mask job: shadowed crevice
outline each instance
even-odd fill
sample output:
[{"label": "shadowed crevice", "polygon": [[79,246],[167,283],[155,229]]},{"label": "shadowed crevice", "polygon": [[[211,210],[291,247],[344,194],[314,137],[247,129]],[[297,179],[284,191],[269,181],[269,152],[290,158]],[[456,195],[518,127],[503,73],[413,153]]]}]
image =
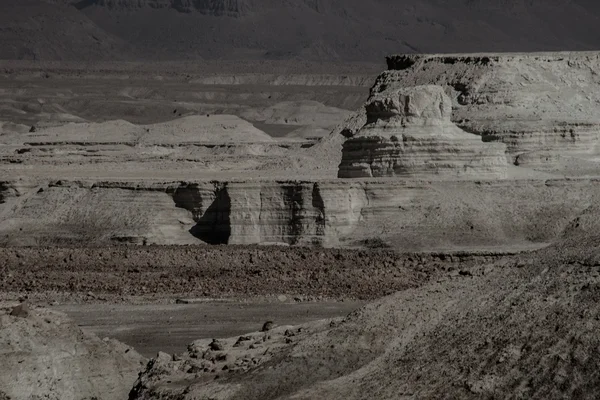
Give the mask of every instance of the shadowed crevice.
[{"label": "shadowed crevice", "polygon": [[325,236],[326,221],[325,210],[325,206],[323,198],[321,194],[320,188],[318,183],[313,184],[312,199],[312,204],[313,208],[317,214],[315,218],[316,226],[315,236]]},{"label": "shadowed crevice", "polygon": [[231,223],[230,219],[231,207],[231,200],[226,187],[220,189],[216,192],[216,196],[214,200],[198,220],[195,226],[191,228],[189,232],[195,237],[211,245],[224,244],[228,244],[231,234]]}]

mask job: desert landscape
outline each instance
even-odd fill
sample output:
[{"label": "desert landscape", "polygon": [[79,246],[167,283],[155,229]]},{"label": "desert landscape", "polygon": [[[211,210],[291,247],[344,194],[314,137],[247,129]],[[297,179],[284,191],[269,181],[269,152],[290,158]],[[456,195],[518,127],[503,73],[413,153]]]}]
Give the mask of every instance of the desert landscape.
[{"label": "desert landscape", "polygon": [[599,6],[591,1],[503,2],[458,0],[453,7],[441,0],[392,2],[231,0],[203,1],[147,0],[4,0],[0,6],[0,400],[167,399],[592,399],[600,397],[600,83]]}]

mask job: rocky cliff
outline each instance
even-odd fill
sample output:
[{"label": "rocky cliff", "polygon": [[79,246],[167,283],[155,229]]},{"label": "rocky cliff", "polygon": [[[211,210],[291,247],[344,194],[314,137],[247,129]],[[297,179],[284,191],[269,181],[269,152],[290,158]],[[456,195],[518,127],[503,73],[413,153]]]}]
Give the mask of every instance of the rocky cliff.
[{"label": "rocky cliff", "polygon": [[344,143],[338,176],[342,178],[398,176],[409,177],[461,178],[466,176],[479,179],[494,178],[502,178],[506,177],[507,163],[505,152],[505,146],[497,143],[483,143],[480,137],[463,131],[451,122],[452,102],[442,87],[430,85],[405,88],[394,86],[373,93],[366,105],[367,124]]},{"label": "rocky cliff", "polygon": [[150,244],[251,244],[270,243],[353,247],[374,243],[408,251],[486,248],[526,248],[545,244],[557,237],[592,205],[600,202],[600,186],[598,180],[561,180],[423,181],[388,179],[292,181],[166,182],[85,182],[67,181],[44,183],[4,182],[1,186],[3,202],[0,206],[0,240],[3,245],[102,245],[119,243]]},{"label": "rocky cliff", "polygon": [[388,57],[388,70],[379,76],[372,90],[373,95],[385,92],[391,87],[402,87],[429,84],[444,86],[453,103],[452,121],[466,131],[479,135],[485,141],[499,141],[506,144],[514,164],[534,166],[556,161],[557,157],[577,157],[588,160],[595,153],[600,129],[600,54],[583,53],[490,54],[455,55],[400,55]]}]

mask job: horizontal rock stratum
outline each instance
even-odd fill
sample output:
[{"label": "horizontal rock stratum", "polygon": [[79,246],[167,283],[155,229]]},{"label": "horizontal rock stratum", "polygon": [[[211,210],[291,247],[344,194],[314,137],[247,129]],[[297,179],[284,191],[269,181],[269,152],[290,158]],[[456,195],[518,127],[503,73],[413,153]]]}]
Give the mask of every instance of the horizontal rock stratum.
[{"label": "horizontal rock stratum", "polygon": [[[120,121],[95,123],[81,122],[52,127],[3,124],[0,151],[0,244],[5,245],[98,245],[120,243],[153,244],[238,244],[277,243],[293,245],[363,246],[368,243],[385,244],[404,250],[433,250],[502,247],[534,247],[549,243],[594,204],[600,204],[597,140],[600,97],[597,53],[558,53],[550,54],[460,55],[409,55],[389,57],[389,69],[378,77],[366,106],[316,145],[312,141],[284,142],[233,116],[187,115],[169,122],[141,125]],[[340,175],[356,179],[336,179],[343,152]],[[134,91],[124,90],[130,103]],[[44,112],[54,109],[45,103]]]},{"label": "horizontal rock stratum", "polygon": [[451,122],[452,102],[441,86],[430,85],[405,88],[395,85],[378,92],[373,93],[366,105],[367,123],[355,136],[344,143],[338,177],[343,178],[400,176],[405,177],[438,177],[461,178],[466,176],[477,178],[505,178],[507,171],[506,146],[499,143],[483,143],[480,137],[463,131]]},{"label": "horizontal rock stratum", "polygon": [[536,53],[413,55],[394,55],[387,58],[388,70],[379,76],[372,90],[372,95],[386,92],[392,87],[404,87],[435,84],[443,86],[453,102],[452,121],[464,130],[481,136],[484,141],[499,141],[506,144],[515,164],[535,166],[555,162],[557,158],[580,157],[585,158],[594,153],[600,129],[600,52],[557,52],[553,53]]},{"label": "horizontal rock stratum", "polygon": [[600,203],[600,181],[596,179],[453,181],[426,181],[370,178],[372,179],[307,181],[171,182],[86,182],[66,181],[46,183],[21,181],[0,183],[0,243],[11,246],[60,245],[95,246],[120,243],[155,244],[249,244],[272,243],[353,247],[369,241],[380,241],[401,250],[428,251],[451,249],[527,248],[539,246],[554,240],[576,219],[587,213],[592,221],[596,213],[589,214],[591,205]]}]

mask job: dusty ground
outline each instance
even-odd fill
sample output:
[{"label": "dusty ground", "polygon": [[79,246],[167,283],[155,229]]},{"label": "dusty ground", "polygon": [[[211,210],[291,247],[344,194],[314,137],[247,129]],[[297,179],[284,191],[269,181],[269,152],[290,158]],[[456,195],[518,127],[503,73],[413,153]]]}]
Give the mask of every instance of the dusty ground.
[{"label": "dusty ground", "polygon": [[204,299],[187,299],[183,301],[191,304],[108,304],[102,303],[57,305],[51,308],[65,313],[84,329],[97,334],[100,338],[108,337],[116,339],[133,347],[145,357],[154,357],[160,351],[171,353],[181,353],[188,344],[198,339],[209,339],[239,335],[260,329],[265,322],[270,320],[280,325],[296,325],[318,320],[344,316],[363,305],[361,301],[316,301],[296,302],[292,299],[283,296],[281,301],[266,301],[262,299],[248,299],[248,301],[228,301]]},{"label": "dusty ground", "polygon": [[65,312],[79,325],[101,337],[111,337],[130,345],[148,358],[160,351],[179,353],[195,339],[233,336],[256,330],[268,319],[280,325],[296,325],[320,319],[344,316],[370,300],[401,290],[418,287],[433,279],[470,273],[481,265],[490,262],[518,262],[518,256],[505,253],[400,254],[387,250],[353,250],[242,246],[132,247],[123,246],[108,248],[2,248],[0,253],[3,263],[0,269],[0,292],[5,300],[24,300]]},{"label": "dusty ground", "polygon": [[317,298],[370,300],[412,287],[417,287],[439,274],[459,274],[462,270],[510,256],[505,253],[400,254],[387,250],[371,250],[314,249],[301,247],[225,246],[210,247],[182,246],[121,246],[108,248],[1,248],[0,253],[3,263],[1,269],[0,291],[3,297],[27,296],[40,301],[96,301],[100,299],[119,302],[132,296],[144,296],[150,299],[177,297],[240,298],[283,295],[311,299]]},{"label": "dusty ground", "polygon": [[564,239],[550,248],[522,257],[518,263],[483,263],[467,272],[432,280],[418,288],[401,291],[373,302],[343,318],[233,337],[212,343],[210,339],[197,341],[175,357],[161,357],[151,364],[131,392],[137,400],[170,396],[186,400],[206,396],[227,399],[314,399],[360,399],[371,397],[380,399],[417,398],[530,398],[551,399],[574,398],[597,398],[598,354],[598,236]]}]

